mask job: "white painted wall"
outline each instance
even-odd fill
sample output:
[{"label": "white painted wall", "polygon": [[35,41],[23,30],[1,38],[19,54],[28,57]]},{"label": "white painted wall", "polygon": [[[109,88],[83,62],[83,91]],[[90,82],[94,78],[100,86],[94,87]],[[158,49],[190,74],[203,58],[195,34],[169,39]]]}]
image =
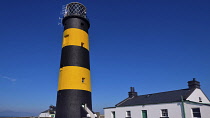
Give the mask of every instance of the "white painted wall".
[{"label": "white painted wall", "polygon": [[52,116],[48,113],[42,113],[38,116],[41,117],[50,117]]},{"label": "white painted wall", "polygon": [[202,103],[210,103],[208,99],[201,90],[202,89],[197,89],[197,87],[194,91],[187,99],[188,100],[196,102],[199,102],[199,97],[203,98],[202,99]]},{"label": "white painted wall", "polygon": [[[112,108],[104,109],[105,118],[112,118],[111,116],[111,112],[115,110],[116,118],[125,118],[126,116],[126,111],[131,111],[131,117],[134,118],[142,118],[142,114],[141,111],[143,110],[147,110],[147,112],[148,118],[157,118],[161,117],[161,109],[168,109],[168,112],[169,118],[184,118],[183,115],[182,111],[181,102],[176,102],[178,103],[173,103],[157,104],[141,106],[137,106],[121,107]],[[192,108],[200,108],[201,116],[203,118],[210,118],[210,106],[199,104],[191,103],[187,102],[185,103],[184,103],[186,118],[193,118],[192,112]]]},{"label": "white painted wall", "polygon": [[186,103],[184,104],[185,108],[186,118],[194,118],[192,114],[192,108],[200,108],[201,116],[201,118],[210,118],[210,106],[199,104],[200,105],[193,103]]},{"label": "white painted wall", "polygon": [[181,103],[169,103],[165,104],[157,104],[141,106],[134,106],[124,107],[120,107],[104,109],[105,118],[111,118],[111,112],[115,110],[116,118],[125,118],[126,114],[126,111],[131,111],[131,117],[134,118],[142,118],[142,110],[147,110],[147,114],[148,118],[157,118],[161,117],[161,109],[168,109],[168,112],[169,118],[182,118]]}]

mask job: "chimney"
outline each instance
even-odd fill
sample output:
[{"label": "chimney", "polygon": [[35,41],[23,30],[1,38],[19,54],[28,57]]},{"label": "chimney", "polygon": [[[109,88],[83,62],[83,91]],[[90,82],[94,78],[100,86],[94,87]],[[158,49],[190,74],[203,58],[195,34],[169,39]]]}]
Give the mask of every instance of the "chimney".
[{"label": "chimney", "polygon": [[200,82],[196,81],[196,77],[195,79],[194,77],[192,81],[188,81],[188,85],[189,89],[193,89],[196,88],[200,89]]},{"label": "chimney", "polygon": [[136,97],[137,96],[137,92],[135,92],[134,87],[130,87],[130,92],[128,92],[129,98]]}]

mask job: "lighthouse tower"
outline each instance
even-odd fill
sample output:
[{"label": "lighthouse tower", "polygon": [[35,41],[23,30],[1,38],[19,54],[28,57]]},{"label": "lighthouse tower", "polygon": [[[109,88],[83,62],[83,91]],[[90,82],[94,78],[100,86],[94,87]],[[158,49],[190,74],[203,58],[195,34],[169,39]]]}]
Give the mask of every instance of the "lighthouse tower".
[{"label": "lighthouse tower", "polygon": [[88,30],[90,26],[89,20],[87,19],[86,12],[86,7],[80,3],[74,2],[66,5],[65,13],[63,18],[62,23],[64,27],[62,47],[62,51],[60,65],[60,72],[59,76],[57,96],[56,111],[56,118],[80,118],[87,117],[88,112],[87,108],[90,112],[92,108],[91,97],[91,82],[90,75],[89,52],[89,47]]}]

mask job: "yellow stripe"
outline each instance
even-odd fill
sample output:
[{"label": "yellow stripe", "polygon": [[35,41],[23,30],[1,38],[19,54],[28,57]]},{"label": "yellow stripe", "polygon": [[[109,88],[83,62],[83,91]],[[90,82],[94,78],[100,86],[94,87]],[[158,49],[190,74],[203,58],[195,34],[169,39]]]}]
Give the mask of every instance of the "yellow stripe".
[{"label": "yellow stripe", "polygon": [[74,66],[66,66],[62,68],[60,68],[59,82],[58,85],[58,90],[71,89],[83,90],[90,91],[91,93],[91,89],[90,74],[90,70],[87,69],[82,67]]},{"label": "yellow stripe", "polygon": [[66,29],[63,34],[63,40],[62,47],[64,47],[70,45],[74,45],[81,46],[87,49],[88,51],[89,49],[88,34],[84,31],[80,29],[74,28],[68,28],[70,29]]}]

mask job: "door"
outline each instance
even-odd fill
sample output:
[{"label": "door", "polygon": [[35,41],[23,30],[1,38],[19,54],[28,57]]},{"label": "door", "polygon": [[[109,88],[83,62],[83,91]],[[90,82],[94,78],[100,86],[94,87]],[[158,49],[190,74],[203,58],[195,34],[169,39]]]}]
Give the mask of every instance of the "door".
[{"label": "door", "polygon": [[147,118],[147,110],[142,110],[142,118]]}]

